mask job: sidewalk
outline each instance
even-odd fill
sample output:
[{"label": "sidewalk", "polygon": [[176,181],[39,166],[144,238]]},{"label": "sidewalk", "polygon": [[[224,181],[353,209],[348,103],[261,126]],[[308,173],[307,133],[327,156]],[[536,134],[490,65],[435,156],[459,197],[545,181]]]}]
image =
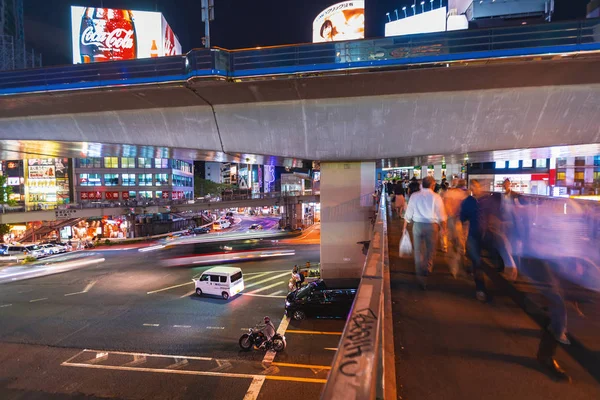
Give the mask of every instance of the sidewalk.
[{"label": "sidewalk", "polygon": [[475,300],[474,283],[468,278],[454,279],[449,273],[443,253],[438,253],[433,273],[429,278],[427,291],[423,291],[416,285],[413,260],[398,258],[398,248],[401,232],[401,221],[396,218],[389,222],[389,240],[397,382],[399,398],[424,400],[445,399],[452,400],[475,399],[497,400],[506,399],[560,399],[579,400],[600,398],[600,384],[589,372],[560,347],[556,357],[573,379],[572,384],[554,382],[538,364],[535,358],[541,335],[540,327],[504,292],[487,282],[492,299],[486,304]]}]

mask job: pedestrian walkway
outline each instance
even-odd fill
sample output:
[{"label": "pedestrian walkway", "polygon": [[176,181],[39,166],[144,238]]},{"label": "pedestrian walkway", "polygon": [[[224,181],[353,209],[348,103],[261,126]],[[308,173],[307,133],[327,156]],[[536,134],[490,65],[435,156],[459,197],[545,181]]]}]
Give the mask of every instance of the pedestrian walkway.
[{"label": "pedestrian walkway", "polygon": [[455,400],[470,399],[560,399],[579,400],[600,398],[600,385],[595,374],[584,367],[562,348],[558,350],[557,359],[572,377],[573,384],[555,382],[536,361],[536,354],[541,336],[540,326],[514,302],[506,289],[487,282],[491,299],[487,304],[475,300],[474,282],[468,278],[454,279],[449,272],[443,252],[437,252],[433,274],[429,278],[426,292],[421,290],[416,283],[413,259],[398,258],[398,247],[402,228],[401,221],[394,217],[389,224],[389,240],[397,382],[399,398],[426,400],[441,399]]}]

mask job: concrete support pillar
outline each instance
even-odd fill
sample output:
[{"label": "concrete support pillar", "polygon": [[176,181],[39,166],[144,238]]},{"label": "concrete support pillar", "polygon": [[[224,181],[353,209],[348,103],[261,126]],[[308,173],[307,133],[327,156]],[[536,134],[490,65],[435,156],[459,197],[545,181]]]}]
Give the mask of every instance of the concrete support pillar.
[{"label": "concrete support pillar", "polygon": [[442,165],[440,164],[436,164],[438,165],[434,165],[434,178],[436,181],[436,182],[440,183],[442,179]]},{"label": "concrete support pillar", "polygon": [[362,246],[356,243],[371,240],[371,224],[369,218],[374,212],[374,204],[373,195],[376,183],[375,162],[326,163],[322,162],[321,167],[321,276],[326,280],[359,279],[364,265],[365,256],[362,252]]}]

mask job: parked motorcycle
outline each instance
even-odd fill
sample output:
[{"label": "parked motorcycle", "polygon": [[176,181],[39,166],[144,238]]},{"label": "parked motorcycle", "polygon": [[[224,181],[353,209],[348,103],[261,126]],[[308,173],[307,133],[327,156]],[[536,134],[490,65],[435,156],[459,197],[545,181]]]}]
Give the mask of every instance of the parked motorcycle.
[{"label": "parked motorcycle", "polygon": [[[266,338],[257,327],[249,329],[249,332],[242,335],[239,340],[239,344],[241,349],[245,351],[249,351],[253,346],[258,347],[266,340]],[[276,352],[280,352],[285,350],[286,345],[286,341],[285,336],[276,333],[272,338],[270,342],[268,342],[264,348],[266,350],[273,350]]]}]

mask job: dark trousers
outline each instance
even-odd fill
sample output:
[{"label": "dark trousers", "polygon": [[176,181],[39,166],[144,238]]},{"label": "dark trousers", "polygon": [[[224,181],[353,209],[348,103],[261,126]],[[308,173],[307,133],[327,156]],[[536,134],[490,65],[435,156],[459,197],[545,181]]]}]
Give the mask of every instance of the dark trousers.
[{"label": "dark trousers", "polygon": [[484,272],[482,268],[482,260],[481,256],[482,244],[480,239],[468,235],[466,251],[468,257],[471,261],[472,265],[472,270],[476,287],[476,291],[481,291],[485,292],[485,285]]}]

